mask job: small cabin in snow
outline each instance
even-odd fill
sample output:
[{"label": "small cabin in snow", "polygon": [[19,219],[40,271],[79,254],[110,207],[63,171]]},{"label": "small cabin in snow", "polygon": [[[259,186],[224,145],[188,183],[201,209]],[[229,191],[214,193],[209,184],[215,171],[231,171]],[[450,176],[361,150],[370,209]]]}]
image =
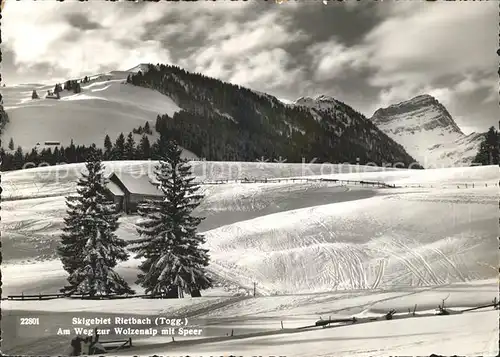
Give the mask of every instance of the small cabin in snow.
[{"label": "small cabin in snow", "polygon": [[164,196],[163,192],[154,184],[148,175],[138,175],[118,173],[112,173],[108,178],[107,190],[110,198],[117,206],[117,210],[128,214],[137,212],[138,204],[143,201],[148,200],[162,200]]}]

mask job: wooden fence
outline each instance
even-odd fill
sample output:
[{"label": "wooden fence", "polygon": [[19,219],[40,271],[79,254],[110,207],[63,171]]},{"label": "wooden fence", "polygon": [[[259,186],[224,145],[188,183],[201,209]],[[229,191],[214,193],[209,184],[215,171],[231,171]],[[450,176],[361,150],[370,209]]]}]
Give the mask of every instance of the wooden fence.
[{"label": "wooden fence", "polygon": [[377,181],[349,180],[332,179],[322,178],[266,178],[264,179],[248,179],[222,180],[222,179],[210,181],[204,181],[199,183],[202,185],[214,185],[234,183],[275,183],[290,182],[295,183],[318,182],[332,182],[340,184],[346,184],[366,186],[385,188],[396,188],[396,186],[391,184],[386,183]]},{"label": "wooden fence", "polygon": [[40,294],[42,293],[30,295],[22,293],[21,295],[8,295],[6,299],[2,297],[2,300],[49,300],[61,298],[68,296],[66,295],[61,293],[53,294]]},{"label": "wooden fence", "polygon": [[130,348],[133,346],[132,343],[132,338],[128,338],[128,339],[117,340],[99,341],[99,342],[106,350],[107,351],[111,351],[109,350],[115,351],[124,348]]},{"label": "wooden fence", "polygon": [[104,295],[92,296],[79,294],[75,294],[71,295],[59,293],[55,294],[35,294],[31,295],[22,293],[21,295],[9,295],[1,300],[23,301],[38,300],[49,300],[61,298],[65,298],[85,300],[104,300],[127,299],[135,298],[150,299],[158,299],[169,298],[165,295],[160,295],[140,294],[132,295],[134,294],[116,295],[117,294],[109,295]]}]

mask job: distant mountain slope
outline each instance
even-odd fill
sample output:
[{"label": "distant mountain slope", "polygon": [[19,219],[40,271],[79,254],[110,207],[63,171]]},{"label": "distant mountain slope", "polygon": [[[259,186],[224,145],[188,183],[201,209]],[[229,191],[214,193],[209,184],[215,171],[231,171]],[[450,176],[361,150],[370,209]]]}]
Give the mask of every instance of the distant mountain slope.
[{"label": "distant mountain slope", "polygon": [[173,99],[182,110],[172,115],[167,113],[158,118],[156,128],[163,131],[199,156],[212,160],[231,160],[252,161],[262,157],[272,160],[285,159],[289,162],[313,161],[326,162],[375,163],[379,165],[386,163],[400,163],[408,166],[416,161],[399,145],[382,132],[364,116],[347,105],[338,101],[329,106],[320,106],[321,98],[300,101],[293,105],[286,105],[273,96],[230,84],[198,74],[190,73],[178,67],[164,65],[156,66],[150,65],[147,71],[138,73],[130,77],[131,84],[157,90]]},{"label": "distant mountain slope", "polygon": [[469,166],[478,150],[480,143],[484,139],[484,134],[473,133],[469,135],[465,135],[458,126],[444,106],[433,97],[429,95],[421,95],[408,100],[376,111],[371,119],[381,130],[404,147],[408,153],[414,157],[425,167],[438,167]]},{"label": "distant mountain slope", "polygon": [[[90,83],[81,84],[82,93],[76,94],[70,91],[60,92],[61,100],[45,98],[48,90],[53,90],[55,83],[50,85],[22,85],[2,88],[5,110],[9,114],[10,122],[5,128],[2,134],[2,146],[6,148],[11,137],[16,146],[21,146],[25,152],[30,150],[38,143],[42,144],[46,141],[59,141],[63,146],[68,146],[73,138],[75,145],[88,145],[94,143],[101,146],[107,133],[113,142],[121,132],[126,134],[149,120],[152,127],[158,113],[167,113],[171,115],[180,109],[170,98],[155,91],[148,89],[125,84],[125,79],[130,72],[120,71],[90,77]],[[35,100],[30,97],[35,88],[40,98]]]}]

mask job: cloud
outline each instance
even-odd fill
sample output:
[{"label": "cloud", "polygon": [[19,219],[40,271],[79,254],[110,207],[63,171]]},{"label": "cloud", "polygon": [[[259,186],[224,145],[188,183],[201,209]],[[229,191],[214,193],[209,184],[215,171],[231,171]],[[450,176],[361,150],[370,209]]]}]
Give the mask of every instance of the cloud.
[{"label": "cloud", "polygon": [[440,2],[432,3],[408,2],[403,6],[393,6],[391,15],[366,35],[362,48],[365,52],[370,66],[376,70],[376,74],[369,80],[371,84],[377,86],[388,86],[405,82],[412,82],[416,84],[426,84],[448,75],[460,76],[464,73],[483,71],[491,72],[497,64],[495,50],[498,46],[497,33],[497,8],[493,3],[458,3]]},{"label": "cloud", "polygon": [[93,30],[102,28],[102,26],[98,23],[91,20],[86,16],[82,13],[72,13],[74,14],[69,14],[65,17],[69,25],[73,26],[74,28],[86,31],[87,30]]},{"label": "cloud", "polygon": [[242,85],[253,86],[257,85],[263,90],[289,85],[300,79],[303,72],[291,56],[284,48],[288,45],[307,39],[307,35],[299,30],[292,31],[288,28],[290,19],[276,11],[266,13],[245,22],[239,22],[237,18],[229,19],[219,27],[208,33],[201,47],[196,48],[192,53],[179,61],[180,65],[194,71]]},{"label": "cloud", "polygon": [[348,76],[347,71],[361,68],[364,64],[364,53],[355,46],[350,48],[334,39],[329,41],[313,44],[307,48],[307,52],[311,56],[314,73],[314,79],[320,81],[335,79],[342,76]]},{"label": "cloud", "polygon": [[[5,49],[14,53],[13,65],[17,70],[16,76],[22,77],[24,71],[31,69],[41,63],[46,63],[70,76],[79,76],[85,73],[97,73],[104,68],[112,68],[131,67],[140,62],[168,62],[170,58],[169,51],[157,43],[139,40],[143,30],[142,23],[149,21],[153,21],[161,16],[155,9],[155,4],[134,4],[118,6],[114,3],[92,1],[88,3],[31,2],[27,7],[25,3],[15,2],[6,4],[2,25]],[[80,31],[84,28],[90,31]]]}]

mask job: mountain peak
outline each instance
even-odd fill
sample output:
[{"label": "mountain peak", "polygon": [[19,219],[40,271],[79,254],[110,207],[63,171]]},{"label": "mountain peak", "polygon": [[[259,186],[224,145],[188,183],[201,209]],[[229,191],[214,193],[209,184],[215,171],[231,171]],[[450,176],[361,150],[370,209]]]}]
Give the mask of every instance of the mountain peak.
[{"label": "mountain peak", "polygon": [[464,135],[446,108],[433,96],[426,94],[422,94],[405,101],[400,102],[377,110],[372,117],[372,121],[378,125],[394,122],[402,122],[403,118],[412,131],[420,130],[428,131],[439,127],[448,131],[458,133],[456,134]]},{"label": "mountain peak", "polygon": [[408,152],[426,167],[435,165],[447,167],[459,165],[468,165],[476,153],[482,137],[479,133],[466,136],[458,126],[446,108],[433,96],[426,94],[422,94],[405,101],[376,110],[371,119],[376,126],[394,140],[400,143]]}]

